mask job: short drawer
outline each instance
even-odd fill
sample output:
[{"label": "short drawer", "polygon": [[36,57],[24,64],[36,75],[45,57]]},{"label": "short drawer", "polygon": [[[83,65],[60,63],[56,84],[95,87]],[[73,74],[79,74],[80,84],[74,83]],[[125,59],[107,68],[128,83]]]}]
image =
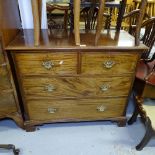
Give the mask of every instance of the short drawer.
[{"label": "short drawer", "polygon": [[46,100],[40,101],[42,100],[32,100],[27,103],[28,113],[30,120],[34,120],[43,121],[48,120],[55,121],[74,120],[100,120],[108,118],[119,117],[123,116],[124,111],[126,106],[126,98],[112,98],[108,99],[91,99],[71,100]]},{"label": "short drawer", "polygon": [[71,53],[67,52],[63,53],[57,52],[55,53],[46,52],[42,53],[16,53],[15,56],[16,63],[19,70],[19,73],[25,75],[37,75],[44,74],[42,75],[49,74],[53,75],[58,74],[62,75],[67,74],[76,74],[77,72],[77,54],[75,53]]},{"label": "short drawer", "polygon": [[124,96],[128,96],[129,91],[131,86],[131,77],[97,77],[93,78],[83,77],[59,77],[57,78],[24,78],[23,81],[23,85],[24,91],[26,95],[26,98],[32,99],[42,97],[51,97],[55,98],[76,97],[107,97],[107,96],[111,97]]},{"label": "short drawer", "polygon": [[16,112],[17,110],[16,106],[15,101],[14,95],[11,93],[2,93],[1,91],[0,96],[0,115],[7,115],[5,114]]},{"label": "short drawer", "polygon": [[125,54],[119,53],[112,53],[108,54],[102,53],[82,53],[82,66],[81,70],[82,74],[107,74],[105,73],[114,74],[119,74],[130,73],[134,72],[137,63],[138,55],[136,54],[131,54],[123,53]]}]

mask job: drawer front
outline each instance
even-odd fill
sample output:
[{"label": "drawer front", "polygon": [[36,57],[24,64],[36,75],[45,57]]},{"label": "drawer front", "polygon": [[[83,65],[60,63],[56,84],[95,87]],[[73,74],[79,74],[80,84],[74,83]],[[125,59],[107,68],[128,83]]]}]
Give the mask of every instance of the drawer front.
[{"label": "drawer front", "polygon": [[11,93],[6,93],[4,94],[0,93],[0,115],[7,115],[5,114],[16,112],[17,110],[16,106],[15,101],[14,95]]},{"label": "drawer front", "polygon": [[82,53],[82,68],[81,70],[82,74],[107,74],[105,73],[114,74],[119,74],[130,73],[134,72],[136,66],[137,58],[138,60],[138,55],[134,54],[127,54],[115,53],[111,54],[99,53]]},{"label": "drawer front", "polygon": [[48,120],[55,121],[60,120],[58,121],[69,120],[100,120],[108,118],[118,117],[123,116],[123,113],[125,108],[126,102],[126,98],[112,98],[108,99],[96,99],[98,100],[92,99],[70,100],[42,100],[44,101],[38,100],[32,100],[27,103],[30,120],[38,120],[43,121]]},{"label": "drawer front", "polygon": [[32,99],[40,97],[55,97],[53,98],[62,97],[96,97],[119,96],[127,96],[129,92],[131,84],[131,77],[106,77],[108,78],[100,77],[96,78],[80,77],[59,77],[57,78],[25,78],[23,79],[23,83],[24,91],[26,95],[26,98]]},{"label": "drawer front", "polygon": [[20,74],[29,75],[37,75],[44,74],[42,75],[49,74],[53,75],[58,74],[63,74],[61,75],[68,74],[76,74],[77,72],[77,54],[75,53],[68,53],[70,52],[60,53],[61,52],[51,53],[45,52],[43,53],[16,53],[15,55],[16,63],[17,63]]}]

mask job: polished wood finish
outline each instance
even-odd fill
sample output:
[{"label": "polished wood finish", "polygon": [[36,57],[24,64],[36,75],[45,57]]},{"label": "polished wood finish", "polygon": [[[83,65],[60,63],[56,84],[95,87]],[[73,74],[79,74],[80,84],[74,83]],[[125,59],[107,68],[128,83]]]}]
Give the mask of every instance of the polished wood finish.
[{"label": "polished wood finish", "polygon": [[[43,51],[45,52],[35,54],[33,53],[21,53],[16,55],[15,58],[18,64],[20,72],[23,75],[38,75],[36,74],[43,75],[54,75],[56,74],[61,75],[72,74],[76,74],[77,70],[77,53],[68,52],[62,53],[64,52],[57,53],[59,52],[55,52]],[[31,67],[31,71],[30,69]]]},{"label": "polished wood finish", "polygon": [[[133,55],[134,54],[125,53],[125,51],[122,55],[122,53],[119,53],[119,55],[115,53],[105,53],[94,52],[90,53],[82,53],[82,68],[81,70],[82,74],[92,74],[90,75],[99,74],[106,74],[115,75],[122,74],[133,73],[136,65],[136,63],[138,56],[137,54]],[[108,63],[113,63],[109,66],[108,67]]]},{"label": "polished wood finish", "polygon": [[[123,116],[125,106],[124,103],[126,100],[126,98],[122,98],[114,99],[116,98],[111,98],[109,99],[88,99],[68,100],[48,100],[44,101],[32,100],[27,103],[30,119],[31,120],[35,120],[42,121],[47,120],[51,122],[62,121],[66,120],[64,121],[85,120],[102,120],[105,118],[111,118]],[[117,106],[118,107],[114,108],[113,108],[116,104]]]},{"label": "polished wood finish", "polygon": [[115,97],[122,96],[126,96],[128,95],[131,83],[131,77],[106,77],[108,78],[100,77],[92,77],[94,78],[86,77],[67,77],[49,78],[41,77],[39,78],[24,78],[22,82],[22,84],[24,88],[25,97],[26,99],[41,98],[47,98],[51,99],[56,98],[75,98],[96,97],[109,97],[113,96]]},{"label": "polished wood finish", "polygon": [[[33,30],[26,29],[28,30],[23,30],[23,32],[16,36],[16,38],[5,48],[8,50],[13,50],[13,52],[19,52],[24,50],[27,54],[28,53],[33,50],[33,53],[38,52],[50,50],[60,52],[65,52],[69,50],[69,52],[74,52],[77,50],[81,50],[89,52],[98,51],[98,52],[104,50],[108,52],[112,51],[113,52],[126,51],[130,51],[131,53],[135,53],[135,49],[136,47],[136,51],[141,51],[145,49],[147,49],[145,45],[141,44],[139,46],[135,47],[134,37],[133,37],[127,33],[128,32],[122,31],[118,32],[111,30],[107,32],[107,31],[102,32],[98,41],[98,43],[95,47],[95,31],[92,31],[94,30],[88,32],[84,30],[80,30],[81,41],[81,45],[84,45],[82,46],[75,46],[74,38],[74,34],[71,32],[67,32],[66,36],[59,38],[55,37],[55,35],[48,36],[48,30],[42,30],[41,33],[40,42],[39,46],[34,46],[33,34]],[[55,30],[56,34],[57,30]]]},{"label": "polished wood finish", "polygon": [[[96,33],[93,31],[86,32],[82,30],[81,41],[85,46],[75,46],[73,33],[68,32],[66,37],[57,39],[52,35],[48,37],[47,31],[43,29],[39,46],[34,46],[33,34],[33,30],[27,30],[17,36],[13,42],[7,47],[7,51],[11,53],[11,57],[13,60],[19,87],[22,97],[24,109],[25,123],[26,130],[29,131],[35,130],[34,125],[52,122],[80,121],[109,120],[118,122],[118,126],[124,126],[126,122],[126,117],[125,115],[128,99],[134,78],[136,65],[141,53],[148,48],[143,45],[135,46],[134,42],[134,38],[124,31],[117,32],[113,31],[109,31],[109,34],[105,33],[101,33],[98,41],[98,45],[94,47],[94,42]],[[128,46],[124,45],[125,39]]]}]

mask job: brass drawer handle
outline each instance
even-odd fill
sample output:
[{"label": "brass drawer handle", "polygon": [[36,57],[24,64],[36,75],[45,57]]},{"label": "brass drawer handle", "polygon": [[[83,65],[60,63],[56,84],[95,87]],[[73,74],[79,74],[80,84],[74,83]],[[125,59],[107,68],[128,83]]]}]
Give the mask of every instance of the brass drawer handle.
[{"label": "brass drawer handle", "polygon": [[101,106],[97,106],[97,111],[102,112],[104,112],[107,108],[103,105],[99,105]]},{"label": "brass drawer handle", "polygon": [[110,86],[106,84],[102,84],[104,85],[100,86],[101,91],[103,91],[104,92],[109,90]]},{"label": "brass drawer handle", "polygon": [[42,62],[42,66],[46,69],[49,70],[53,68],[54,64],[51,60],[46,60]]},{"label": "brass drawer handle", "polygon": [[6,63],[2,63],[1,65],[0,63],[0,67],[3,67],[8,65]]},{"label": "brass drawer handle", "polygon": [[55,108],[51,108],[51,107],[47,109],[48,113],[52,114],[56,113],[57,109]]},{"label": "brass drawer handle", "polygon": [[44,87],[45,91],[50,92],[52,92],[56,89],[53,85],[49,84]]},{"label": "brass drawer handle", "polygon": [[103,64],[105,68],[110,69],[111,68],[116,64],[115,61],[109,60],[107,62],[106,60]]}]

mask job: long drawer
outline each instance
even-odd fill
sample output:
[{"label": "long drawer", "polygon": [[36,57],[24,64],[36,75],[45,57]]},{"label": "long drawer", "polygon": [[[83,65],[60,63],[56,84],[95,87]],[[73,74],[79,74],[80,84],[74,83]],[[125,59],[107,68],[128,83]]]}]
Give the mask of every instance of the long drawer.
[{"label": "long drawer", "polygon": [[12,113],[17,111],[17,108],[16,107],[14,95],[10,92],[11,93],[0,93],[0,115],[4,116],[5,115],[9,113]]},{"label": "long drawer", "polygon": [[124,111],[126,102],[126,98],[111,98],[109,99],[96,99],[98,100],[93,99],[65,100],[32,100],[27,103],[27,108],[30,120],[35,120],[42,121],[49,120],[53,121],[76,120],[101,120],[107,118],[119,117],[123,116]]},{"label": "long drawer", "polygon": [[25,75],[36,75],[40,74],[45,75],[61,75],[72,74],[76,74],[77,72],[77,55],[76,53],[68,52],[61,53],[59,52],[54,53],[52,52],[44,52],[40,53],[19,53],[15,54],[15,59],[18,66],[19,72],[20,74]]},{"label": "long drawer", "polygon": [[24,78],[23,81],[23,86],[25,94],[27,99],[31,99],[43,97],[51,97],[56,98],[69,97],[111,97],[124,96],[128,96],[129,91],[131,86],[131,77],[91,77],[60,77],[56,78]]},{"label": "long drawer", "polygon": [[91,52],[89,53],[82,53],[82,66],[81,70],[82,74],[112,74],[116,75],[117,74],[132,73],[134,72],[136,64],[138,57],[138,55],[137,54],[119,53],[104,53],[94,52],[96,53]]}]

